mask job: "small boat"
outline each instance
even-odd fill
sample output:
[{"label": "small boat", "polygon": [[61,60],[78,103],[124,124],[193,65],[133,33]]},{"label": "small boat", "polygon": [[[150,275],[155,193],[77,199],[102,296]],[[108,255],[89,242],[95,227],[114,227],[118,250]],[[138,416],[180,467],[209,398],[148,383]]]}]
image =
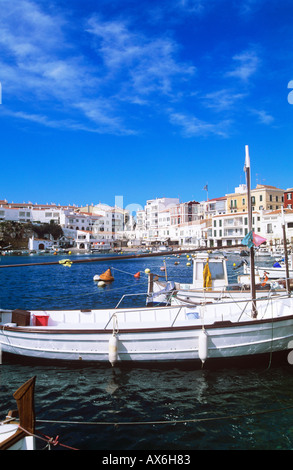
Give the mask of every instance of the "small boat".
[{"label": "small boat", "polygon": [[259,249],[255,250],[255,257],[258,258],[271,258],[271,252],[269,251],[265,248],[257,248]]},{"label": "small boat", "polygon": [[[285,262],[281,261],[279,262],[275,262],[273,266],[255,266],[255,274],[259,276],[264,277],[267,275],[269,279],[285,279],[286,277],[286,267]],[[288,264],[288,270],[289,278],[292,279],[293,277],[293,254],[291,254],[291,258]],[[250,274],[250,266],[247,265],[244,269],[244,273],[246,274]]]},{"label": "small boat", "polygon": [[[220,254],[203,252],[193,255],[193,278],[191,284],[170,281],[162,281],[161,276],[153,274],[149,275],[147,305],[172,305],[189,304],[201,302],[222,302],[250,298],[250,274],[238,275],[238,283],[229,283],[227,271],[227,261],[226,257]],[[284,285],[273,285],[269,282],[265,281],[265,276],[256,275],[256,297],[262,297],[269,294],[271,296],[284,293]],[[207,272],[211,275],[209,284],[205,277]],[[246,262],[243,261],[239,266],[246,266]]]},{"label": "small boat", "polygon": [[34,393],[36,377],[33,377],[20,387],[13,395],[17,403],[18,412],[10,410],[5,420],[0,423],[0,450],[35,450],[35,439],[34,435],[35,429]]},{"label": "small boat", "polygon": [[90,248],[91,253],[108,253],[111,251],[111,247],[112,248],[110,243],[102,242],[94,242],[93,244],[92,242],[91,250]]}]

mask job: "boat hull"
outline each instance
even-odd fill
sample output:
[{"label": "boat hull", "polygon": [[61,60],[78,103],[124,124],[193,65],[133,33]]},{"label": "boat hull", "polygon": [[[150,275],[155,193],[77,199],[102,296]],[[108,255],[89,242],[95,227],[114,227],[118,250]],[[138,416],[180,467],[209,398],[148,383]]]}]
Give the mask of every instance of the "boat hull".
[{"label": "boat hull", "polygon": [[[117,341],[117,353],[115,362],[157,362],[200,361],[200,336],[204,328],[207,338],[207,360],[253,356],[287,350],[293,338],[293,314],[282,317],[235,322],[227,321],[216,321],[207,325],[197,318],[190,318],[176,326],[137,328],[121,328],[115,334]],[[0,331],[0,337],[1,347],[3,352],[25,357],[69,361],[109,362],[109,341],[113,334],[112,328],[106,329],[85,328],[21,327],[2,325]],[[288,307],[292,313],[292,304]],[[197,312],[192,312],[195,317]]]}]

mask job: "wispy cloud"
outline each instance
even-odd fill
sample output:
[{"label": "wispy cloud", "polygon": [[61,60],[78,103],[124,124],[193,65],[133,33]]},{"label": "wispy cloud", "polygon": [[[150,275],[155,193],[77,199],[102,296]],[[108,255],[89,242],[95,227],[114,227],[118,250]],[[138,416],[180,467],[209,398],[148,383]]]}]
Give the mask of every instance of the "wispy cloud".
[{"label": "wispy cloud", "polygon": [[259,121],[261,124],[270,125],[275,121],[274,117],[266,111],[264,110],[258,110],[255,109],[251,110],[251,113],[257,116]]},{"label": "wispy cloud", "polygon": [[212,123],[203,121],[194,116],[181,113],[173,112],[171,110],[169,118],[171,123],[181,128],[182,132],[185,137],[207,136],[214,135],[222,137],[227,137],[229,133],[229,129],[231,124],[231,120],[224,120],[214,124]]},{"label": "wispy cloud", "polygon": [[[36,113],[40,112],[40,124],[51,126],[58,118],[52,114],[57,110],[59,114],[63,114],[62,124],[75,122],[76,127],[84,128],[117,134],[127,134],[135,132],[124,105],[153,106],[158,98],[165,100],[174,99],[178,92],[177,85],[195,74],[196,69],[193,65],[182,62],[178,59],[178,45],[173,39],[166,36],[147,36],[124,19],[107,21],[96,15],[86,19],[74,26],[70,24],[65,14],[48,13],[32,0],[3,0],[4,6],[0,21],[0,43],[1,53],[0,66],[1,74],[0,79],[3,86],[4,105],[16,106],[15,99],[28,107],[26,112],[11,108],[10,112],[19,117],[37,122]],[[72,43],[69,32],[74,27],[74,34],[87,34],[90,53],[85,56],[77,43]]]},{"label": "wispy cloud", "polygon": [[226,76],[229,77],[238,78],[243,81],[247,81],[252,75],[256,73],[260,64],[260,60],[256,52],[252,50],[248,50],[234,56],[233,58],[234,66],[231,70],[226,73]]},{"label": "wispy cloud", "polygon": [[238,105],[239,101],[243,100],[247,95],[247,93],[238,93],[234,90],[226,89],[222,89],[215,92],[208,93],[204,96],[203,100],[206,107],[211,108],[216,111],[219,112],[230,110],[232,110]]},{"label": "wispy cloud", "polygon": [[171,38],[163,37],[149,37],[141,32],[131,28],[126,22],[122,21],[114,20],[106,22],[95,16],[89,20],[88,32],[92,34],[96,40],[95,45],[97,53],[102,60],[108,74],[111,77],[123,74],[122,84],[124,89],[127,88],[128,93],[144,97],[153,93],[158,93],[166,95],[174,93],[174,84],[177,80],[181,80],[195,73],[195,66],[180,62],[177,58],[177,45]]}]

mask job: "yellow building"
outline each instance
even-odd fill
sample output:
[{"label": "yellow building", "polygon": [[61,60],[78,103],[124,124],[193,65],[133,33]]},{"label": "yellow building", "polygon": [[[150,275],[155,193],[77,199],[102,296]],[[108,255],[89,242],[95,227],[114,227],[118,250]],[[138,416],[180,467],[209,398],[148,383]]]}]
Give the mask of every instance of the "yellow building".
[{"label": "yellow building", "polygon": [[[252,206],[252,210],[258,210],[256,211],[265,210],[278,210],[283,206],[284,202],[284,190],[273,186],[257,184],[256,188],[251,191]],[[246,185],[240,185],[235,191],[235,193],[226,195],[227,199],[227,213],[234,213],[247,212],[248,208],[247,201],[247,196]]]}]

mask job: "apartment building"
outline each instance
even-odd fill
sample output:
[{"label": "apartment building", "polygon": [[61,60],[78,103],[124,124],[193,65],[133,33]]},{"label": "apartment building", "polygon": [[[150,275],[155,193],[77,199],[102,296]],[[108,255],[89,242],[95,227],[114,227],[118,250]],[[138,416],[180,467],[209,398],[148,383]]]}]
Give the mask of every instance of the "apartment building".
[{"label": "apartment building", "polygon": [[199,202],[193,201],[179,203],[170,207],[170,220],[171,226],[184,224],[196,221],[200,219],[199,210],[199,206],[200,206]]},{"label": "apartment building", "polygon": [[[240,213],[220,215],[213,217],[212,224],[208,234],[208,246],[213,247],[220,247],[224,246],[228,247],[233,245],[240,244],[242,240],[248,232],[248,212]],[[253,231],[259,235],[264,236],[261,232],[261,213],[254,211],[252,219]]]},{"label": "apartment building", "polygon": [[284,208],[293,209],[293,188],[288,188],[284,193]]},{"label": "apartment building", "polygon": [[[256,188],[251,190],[252,209],[260,211],[261,210],[277,210],[281,208],[284,202],[284,190],[273,186],[257,184]],[[235,193],[226,195],[227,199],[227,213],[236,213],[247,212],[248,208],[247,199],[247,189],[246,185],[242,184],[237,188],[235,188]]]},{"label": "apartment building", "polygon": [[267,240],[267,245],[274,246],[283,245],[283,226],[285,223],[285,230],[287,242],[293,245],[293,209],[287,208],[273,211],[262,214],[261,223],[261,230],[262,234]]}]

